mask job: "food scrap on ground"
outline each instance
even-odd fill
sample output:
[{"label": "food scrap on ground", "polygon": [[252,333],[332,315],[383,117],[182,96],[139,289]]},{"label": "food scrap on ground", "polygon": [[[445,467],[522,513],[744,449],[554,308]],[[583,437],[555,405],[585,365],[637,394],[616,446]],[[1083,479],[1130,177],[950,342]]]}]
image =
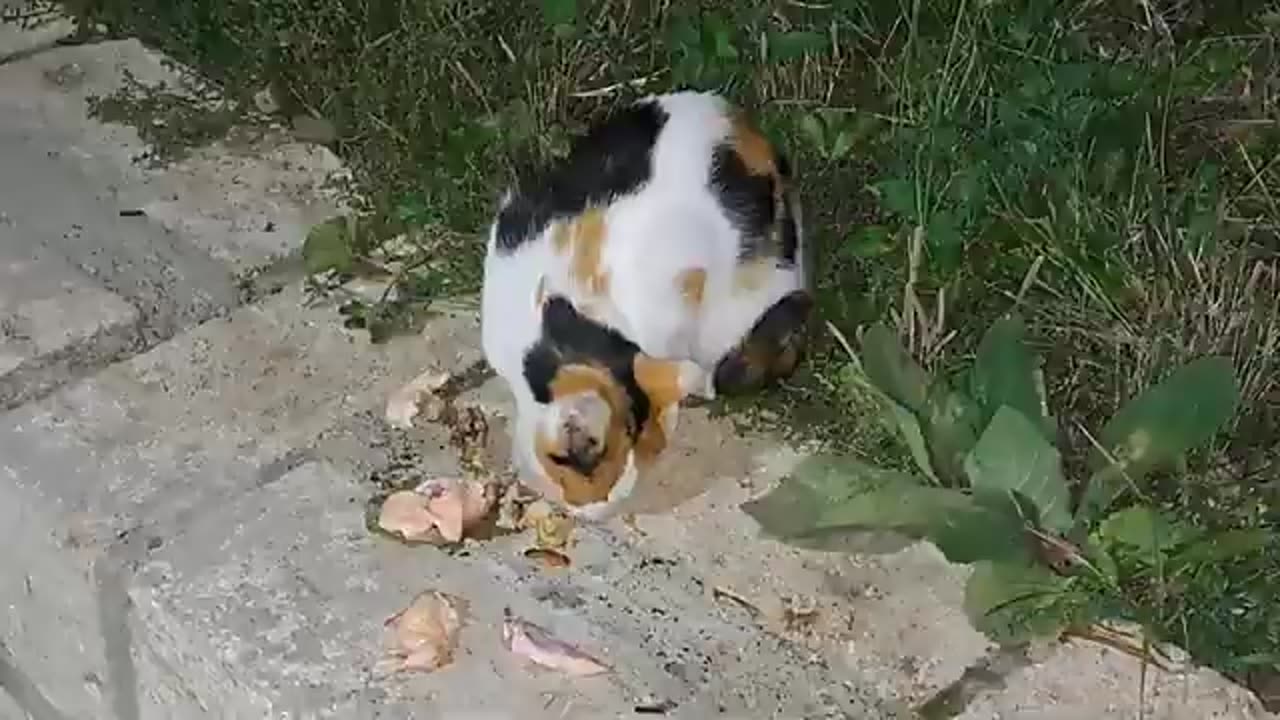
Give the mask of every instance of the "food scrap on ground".
[{"label": "food scrap on ground", "polygon": [[609,672],[610,668],[592,656],[552,636],[549,631],[533,623],[517,618],[507,607],[504,611],[502,631],[503,641],[508,650],[541,666],[557,670],[573,676],[589,676]]},{"label": "food scrap on ground", "polygon": [[434,419],[443,407],[443,402],[433,396],[447,384],[451,377],[449,373],[431,370],[422,373],[411,381],[394,392],[388,401],[385,410],[385,418],[390,425],[404,429],[412,428],[414,418],[419,414],[424,398],[430,398],[436,401],[428,404],[426,414],[429,419]]},{"label": "food scrap on ground", "polygon": [[712,597],[717,601],[726,601],[743,609],[753,618],[759,619],[763,614],[759,607],[754,603],[741,594],[727,587],[721,586],[716,586],[712,588]]},{"label": "food scrap on ground", "polygon": [[572,518],[562,511],[555,508],[545,500],[539,500],[526,507],[522,522],[523,527],[532,527],[535,531],[535,547],[560,550],[569,546],[575,524]]},{"label": "food scrap on ground", "polygon": [[811,598],[796,596],[791,596],[785,600],[782,612],[781,625],[786,632],[800,632],[809,630],[817,622],[819,615],[819,609],[816,602]]},{"label": "food scrap on ground", "polygon": [[462,539],[466,531],[486,516],[496,500],[496,489],[476,480],[443,477],[426,480],[413,489],[398,491],[388,496],[381,507],[378,524],[385,531],[409,541],[457,543]]},{"label": "food scrap on ground", "polygon": [[386,620],[383,625],[391,629],[393,646],[389,654],[391,658],[389,662],[393,671],[433,671],[451,662],[457,646],[459,632],[465,620],[467,605],[465,600],[439,591],[429,590],[418,594],[409,606]]},{"label": "food scrap on ground", "polygon": [[639,704],[633,707],[633,712],[637,714],[664,715],[673,711],[676,707],[676,703],[668,699],[657,702]]},{"label": "food scrap on ground", "polygon": [[557,568],[563,568],[571,565],[571,560],[567,555],[560,551],[553,548],[533,547],[524,551],[524,556],[529,559],[537,561],[548,567]]},{"label": "food scrap on ground", "polygon": [[573,519],[544,500],[539,499],[525,508],[519,523],[521,529],[533,528],[535,532],[534,545],[524,551],[524,557],[541,562],[545,566],[555,568],[568,567],[572,561],[564,551],[570,544],[574,527]]},{"label": "food scrap on ground", "polygon": [[501,496],[498,501],[498,515],[495,525],[501,529],[513,531],[519,531],[525,528],[524,521],[529,506],[540,499],[538,495],[519,482],[511,482],[506,485]]},{"label": "food scrap on ground", "polygon": [[629,513],[622,515],[622,523],[630,532],[641,537],[647,536],[647,533],[640,527],[637,515],[633,513]]}]

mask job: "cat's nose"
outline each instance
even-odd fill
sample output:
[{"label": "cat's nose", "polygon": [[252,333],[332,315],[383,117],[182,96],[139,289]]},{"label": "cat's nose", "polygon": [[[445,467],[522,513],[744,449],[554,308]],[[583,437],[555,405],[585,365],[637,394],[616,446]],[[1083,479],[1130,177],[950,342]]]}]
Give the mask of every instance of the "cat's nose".
[{"label": "cat's nose", "polygon": [[603,457],[603,446],[595,437],[577,427],[569,427],[567,433],[566,456],[572,468],[583,475],[591,475],[599,465]]}]

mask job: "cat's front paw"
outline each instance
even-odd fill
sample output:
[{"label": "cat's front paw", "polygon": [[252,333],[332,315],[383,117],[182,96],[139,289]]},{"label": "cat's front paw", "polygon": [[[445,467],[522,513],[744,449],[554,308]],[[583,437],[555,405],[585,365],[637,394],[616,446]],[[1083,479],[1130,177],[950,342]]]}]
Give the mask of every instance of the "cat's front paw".
[{"label": "cat's front paw", "polygon": [[716,399],[716,393],[714,379],[714,373],[708,371],[698,364],[691,361],[681,361],[679,370],[682,393],[687,397],[694,397],[709,401]]}]

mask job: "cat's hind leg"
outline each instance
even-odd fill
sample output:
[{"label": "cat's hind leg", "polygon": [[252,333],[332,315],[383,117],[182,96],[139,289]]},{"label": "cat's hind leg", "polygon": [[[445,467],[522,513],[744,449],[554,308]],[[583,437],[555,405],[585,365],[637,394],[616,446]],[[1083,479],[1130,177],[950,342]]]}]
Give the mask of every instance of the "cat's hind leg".
[{"label": "cat's hind leg", "polygon": [[765,311],[737,345],[719,361],[714,372],[713,383],[716,393],[723,395],[739,395],[758,391],[793,374],[801,360],[808,335],[807,329],[814,303],[812,296],[804,290],[796,290],[783,297]]}]

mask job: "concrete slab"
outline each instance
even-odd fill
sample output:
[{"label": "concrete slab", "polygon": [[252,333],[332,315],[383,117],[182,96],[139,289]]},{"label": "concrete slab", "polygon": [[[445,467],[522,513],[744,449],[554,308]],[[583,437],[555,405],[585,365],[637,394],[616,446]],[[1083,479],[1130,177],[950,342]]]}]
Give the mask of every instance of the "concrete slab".
[{"label": "concrete slab", "polygon": [[1002,691],[974,699],[958,720],[1076,720],[1080,718],[1148,718],[1152,720],[1273,720],[1277,715],[1266,712],[1253,694],[1210,670],[1192,669],[1183,673],[1169,673],[1148,665],[1145,672],[1137,659],[1113,649],[1090,643],[1073,642],[1058,647],[1046,661],[1021,670],[1011,676]]},{"label": "concrete slab", "polygon": [[0,216],[0,408],[13,406],[43,393],[85,369],[99,367],[129,351],[140,339],[136,328],[140,316],[134,308],[47,249],[19,241],[13,224]]},{"label": "concrete slab", "polygon": [[[0,324],[0,409],[13,407],[130,351],[142,350],[241,303],[241,280],[301,247],[309,227],[339,210],[340,164],[327,149],[293,142],[279,132],[240,134],[240,140],[200,149],[176,166],[154,168],[136,162],[150,151],[134,128],[90,119],[90,99],[122,89],[128,76],[147,87],[171,87],[176,94],[206,91],[134,40],[74,47],[52,47],[30,57],[0,65],[0,231],[1,263],[37,257],[37,269],[61,285],[72,284],[84,291],[59,295],[57,303],[29,289],[39,285],[31,279],[22,291],[2,287],[14,276],[0,268],[0,323],[17,307],[41,314],[40,328],[57,347],[43,351],[18,340]],[[139,313],[131,322],[137,337],[98,332],[98,326],[125,327],[122,300]],[[71,282],[75,270],[89,277]]]},{"label": "concrete slab", "polygon": [[0,720],[29,720],[30,716],[18,706],[14,700],[4,692],[0,691]]},{"label": "concrete slab", "polygon": [[471,362],[478,355],[477,322],[471,317],[441,317],[431,324],[431,343],[409,340],[374,347],[335,324],[333,307],[302,308],[302,293],[294,287],[258,307],[247,307],[44,399],[0,417],[0,545],[12,556],[0,578],[0,638],[22,668],[69,718],[135,717],[137,669],[130,659],[125,590],[129,567],[154,543],[255,486],[272,482],[305,460],[318,433],[353,413],[380,406],[391,389],[415,376],[429,360],[448,367]]},{"label": "concrete slab", "polygon": [[[323,147],[296,142],[280,129],[240,127],[223,139],[193,150],[185,160],[173,165],[155,167],[147,160],[155,155],[132,126],[91,119],[91,98],[109,97],[122,90],[140,91],[126,80],[130,77],[145,92],[184,98],[211,113],[224,109],[216,91],[170,60],[131,39],[68,47],[57,47],[0,68],[0,121],[26,128],[31,144],[70,156],[93,168],[101,198],[115,209],[139,213],[127,223],[131,229],[169,232],[231,268],[239,276],[299,250],[310,227],[341,210],[341,187],[347,178],[337,157]],[[163,122],[164,118],[132,117],[133,124]]]},{"label": "concrete slab", "polygon": [[[605,528],[586,529],[574,551],[576,569],[543,571],[520,555],[529,538],[511,537],[485,542],[455,557],[431,547],[409,547],[369,534],[363,516],[369,488],[322,462],[306,464],[261,489],[197,521],[147,556],[131,594],[138,612],[135,638],[152,654],[183,662],[182,676],[206,707],[237,716],[452,718],[631,718],[636,703],[660,698],[678,703],[677,717],[894,717],[893,711],[849,684],[852,679],[810,658],[802,648],[769,633],[739,613],[726,613],[709,600],[704,583],[673,558],[638,552]],[[436,673],[378,677],[370,672],[384,651],[384,620],[426,588],[460,595],[470,606],[457,661]],[[500,622],[506,606],[600,656],[616,669],[608,678],[575,679],[525,666],[500,645]]]},{"label": "concrete slab", "polygon": [[61,38],[68,36],[76,30],[75,22],[60,11],[56,3],[37,0],[0,0],[0,63],[12,61],[53,46]]},{"label": "concrete slab", "polygon": [[[951,565],[931,546],[922,543],[890,556],[856,556],[802,552],[760,537],[756,524],[738,507],[790,470],[802,456],[767,438],[742,437],[728,420],[715,420],[703,409],[688,409],[681,414],[679,432],[657,484],[638,489],[632,509],[639,513],[637,525],[645,535],[636,540],[636,551],[658,554],[685,563],[729,609],[744,600],[760,612],[760,622],[772,627],[784,625],[786,614],[802,608],[814,611],[800,630],[788,634],[838,674],[873,689],[876,694],[914,705],[925,700],[961,677],[968,667],[981,661],[992,645],[972,629],[960,609],[967,569]],[[511,417],[510,399],[496,378],[462,398],[483,407],[496,418]]]}]

